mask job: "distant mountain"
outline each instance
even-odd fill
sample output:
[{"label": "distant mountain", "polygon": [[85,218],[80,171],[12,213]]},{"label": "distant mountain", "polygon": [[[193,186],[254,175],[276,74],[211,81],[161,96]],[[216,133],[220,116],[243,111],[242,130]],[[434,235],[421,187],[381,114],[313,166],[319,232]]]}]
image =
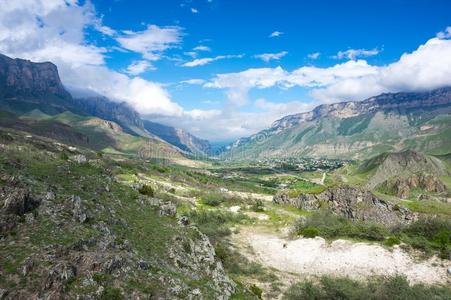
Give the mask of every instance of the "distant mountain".
[{"label": "distant mountain", "polygon": [[274,122],[271,127],[247,138],[240,139],[228,147],[228,151],[225,155],[232,158],[253,159],[267,157],[285,157],[302,156],[362,159],[387,151],[399,151],[405,149],[413,149],[434,154],[445,154],[451,152],[451,88],[442,88],[426,92],[392,93],[384,94],[361,101],[354,101],[331,104],[320,105],[310,112],[290,115]]},{"label": "distant mountain", "polygon": [[27,114],[34,111],[38,111],[48,115],[56,115],[68,111],[81,116],[92,116],[116,123],[127,133],[137,136],[160,139],[169,143],[186,152],[195,153],[209,153],[210,147],[208,141],[202,140],[182,130],[147,121],[147,130],[139,113],[124,102],[115,102],[103,96],[87,96],[75,98],[67,91],[61,82],[56,65],[50,62],[36,63],[21,59],[13,59],[0,54],[0,109],[11,112],[18,115]]},{"label": "distant mountain", "polygon": [[144,120],[144,128],[149,132],[159,137],[169,143],[176,146],[182,150],[188,152],[195,154],[209,154],[211,151],[211,147],[210,143],[206,140],[201,139],[181,129],[168,126],[146,120]]}]

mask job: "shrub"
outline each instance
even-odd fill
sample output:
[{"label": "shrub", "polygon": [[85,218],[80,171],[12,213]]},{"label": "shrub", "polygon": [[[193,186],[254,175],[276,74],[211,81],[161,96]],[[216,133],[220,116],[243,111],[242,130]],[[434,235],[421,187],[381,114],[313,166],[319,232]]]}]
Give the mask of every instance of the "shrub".
[{"label": "shrub", "polygon": [[98,158],[102,158],[103,156],[103,152],[102,151],[98,151],[97,153],[96,151],[96,155]]},{"label": "shrub", "polygon": [[347,278],[337,278],[323,275],[317,283],[310,281],[294,284],[284,294],[283,299],[291,300],[298,299],[312,300],[327,299],[365,299],[369,300],[390,299],[447,299],[451,291],[450,287],[428,286],[418,284],[410,286],[405,277],[400,276],[388,277],[374,277],[369,279],[366,283],[352,280]]},{"label": "shrub", "polygon": [[252,210],[255,212],[263,212],[264,210],[264,204],[262,200],[257,200],[253,202],[252,206]]},{"label": "shrub", "polygon": [[201,209],[192,211],[187,214],[189,219],[198,226],[199,230],[208,236],[214,245],[220,238],[230,235],[231,233],[230,229],[227,227],[227,223],[240,223],[248,218],[243,214],[239,213],[224,212],[213,210]]},{"label": "shrub", "polygon": [[263,290],[254,284],[252,284],[249,288],[249,289],[252,293],[258,297],[258,299],[262,299]]},{"label": "shrub", "polygon": [[300,230],[299,230],[298,234],[301,235],[302,235],[307,238],[313,238],[320,235],[320,231],[317,228],[313,227],[307,227]]},{"label": "shrub", "polygon": [[[300,234],[308,234],[318,236],[330,239],[344,237],[369,240],[383,241],[388,234],[388,230],[380,225],[358,221],[352,221],[344,217],[335,215],[326,210],[321,210],[314,213],[305,220],[299,222],[295,225],[296,231]],[[307,228],[308,230],[304,232]]]},{"label": "shrub", "polygon": [[392,236],[388,238],[384,241],[384,245],[389,246],[387,247],[391,247],[395,245],[400,244],[400,242],[401,242],[399,238],[394,236]]},{"label": "shrub", "polygon": [[102,300],[119,300],[123,299],[120,289],[110,287],[106,287],[103,292],[100,298]]},{"label": "shrub", "polygon": [[400,240],[414,248],[424,251],[428,254],[437,253],[443,258],[449,259],[451,254],[451,220],[436,217],[434,218],[421,219],[406,226],[397,228],[393,231],[394,235],[400,238]]},{"label": "shrub", "polygon": [[149,185],[144,184],[139,190],[139,193],[145,195],[152,197],[154,197],[154,192],[153,188]]},{"label": "shrub", "polygon": [[208,193],[204,193],[200,198],[201,203],[207,205],[215,207],[219,206],[224,202],[228,200],[227,196],[221,193],[217,192],[212,192]]},{"label": "shrub", "polygon": [[60,155],[60,159],[63,160],[68,160],[69,159],[68,155],[64,152],[61,152]]}]

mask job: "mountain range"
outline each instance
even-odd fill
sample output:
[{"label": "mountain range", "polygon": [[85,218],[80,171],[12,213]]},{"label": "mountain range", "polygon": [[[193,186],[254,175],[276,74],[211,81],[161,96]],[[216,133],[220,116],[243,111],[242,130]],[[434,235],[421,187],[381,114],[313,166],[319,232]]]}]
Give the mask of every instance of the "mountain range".
[{"label": "mountain range", "polygon": [[[226,159],[241,160],[251,160],[267,158],[299,157],[363,159],[389,151],[399,151],[411,149],[436,155],[447,154],[451,148],[451,87],[446,87],[430,91],[412,92],[386,93],[361,101],[352,101],[320,105],[309,112],[295,114],[284,117],[274,122],[271,127],[263,130],[249,137],[243,137],[226,147],[221,155]],[[0,110],[4,111],[1,122],[2,126],[9,126],[61,137],[85,146],[93,145],[96,150],[109,149],[113,151],[124,151],[129,153],[136,150],[147,141],[158,145],[157,149],[165,149],[163,153],[179,153],[178,155],[210,154],[212,150],[210,143],[183,130],[143,119],[138,112],[124,102],[116,102],[102,96],[72,96],[65,88],[60,79],[57,68],[52,62],[36,63],[21,59],[13,59],[0,54]],[[101,131],[102,138],[97,137]],[[76,130],[69,135],[71,129]],[[136,145],[130,148],[130,143]]]},{"label": "mountain range", "polygon": [[353,101],[321,105],[309,112],[296,114],[287,116],[274,122],[271,127],[249,137],[239,139],[227,147],[225,157],[236,159],[252,159],[306,156],[335,158],[360,159],[370,157],[388,151],[400,151],[406,149],[412,149],[433,154],[447,154],[451,148],[450,135],[451,137],[451,88],[441,88],[430,91],[415,92],[386,93],[361,101]]}]

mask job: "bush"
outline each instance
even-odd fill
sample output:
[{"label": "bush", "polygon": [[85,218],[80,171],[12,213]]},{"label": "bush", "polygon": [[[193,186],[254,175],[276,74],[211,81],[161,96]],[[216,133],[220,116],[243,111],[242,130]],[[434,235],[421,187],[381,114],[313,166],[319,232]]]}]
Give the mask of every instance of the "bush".
[{"label": "bush", "polygon": [[299,230],[298,234],[303,236],[307,238],[313,238],[320,235],[320,231],[317,228],[313,227],[307,227],[300,230]]},{"label": "bush", "polygon": [[120,300],[124,298],[121,293],[120,289],[110,287],[106,287],[103,292],[100,298],[102,300]]},{"label": "bush", "polygon": [[199,198],[201,199],[200,202],[205,205],[216,207],[221,205],[224,202],[228,200],[227,196],[221,193],[217,192],[212,192],[210,193],[205,193]]},{"label": "bush", "polygon": [[103,156],[103,152],[102,151],[98,151],[97,153],[96,151],[96,155],[98,158],[102,158]]},{"label": "bush", "polygon": [[153,188],[149,185],[144,184],[139,190],[139,193],[145,195],[152,197],[154,197],[154,192]]},{"label": "bush", "polygon": [[[343,237],[376,241],[383,241],[388,234],[388,230],[380,225],[358,221],[352,221],[344,217],[335,215],[326,210],[321,210],[314,213],[304,221],[300,221],[295,225],[297,233],[302,234],[307,237],[314,237],[311,235],[320,236],[330,239],[339,238]],[[309,234],[311,236],[306,236],[305,234]],[[308,230],[304,232],[307,228]]]},{"label": "bush", "polygon": [[394,236],[392,236],[388,238],[384,241],[384,245],[389,246],[387,247],[392,247],[392,246],[400,244],[400,242],[401,242],[399,238]]},{"label": "bush", "polygon": [[336,278],[328,276],[324,276],[316,283],[310,281],[294,284],[285,292],[283,299],[291,300],[292,299],[320,300],[325,299],[366,299],[370,300],[389,299],[448,299],[451,292],[450,287],[431,286],[427,286],[419,284],[410,286],[405,277],[399,276],[386,278],[380,277],[376,277],[369,279],[367,283],[360,282],[345,278]]},{"label": "bush", "polygon": [[60,159],[63,160],[68,160],[69,159],[68,155],[64,152],[61,152],[60,155]]},{"label": "bush", "polygon": [[414,248],[421,250],[429,254],[434,253],[438,253],[442,258],[449,259],[451,255],[451,220],[436,217],[434,218],[421,219],[406,226],[395,229],[393,233],[403,242]]},{"label": "bush", "polygon": [[227,212],[223,212],[214,210],[201,209],[192,211],[187,214],[189,219],[198,226],[199,230],[205,234],[209,237],[213,244],[218,240],[223,237],[230,235],[231,233],[230,229],[227,227],[227,223],[239,223],[247,219],[247,218],[244,214]]},{"label": "bush", "polygon": [[252,206],[252,210],[255,212],[263,212],[264,210],[264,204],[262,200],[257,200],[253,202]]},{"label": "bush", "polygon": [[254,284],[252,284],[249,288],[249,289],[252,293],[258,297],[258,299],[262,299],[263,290]]}]

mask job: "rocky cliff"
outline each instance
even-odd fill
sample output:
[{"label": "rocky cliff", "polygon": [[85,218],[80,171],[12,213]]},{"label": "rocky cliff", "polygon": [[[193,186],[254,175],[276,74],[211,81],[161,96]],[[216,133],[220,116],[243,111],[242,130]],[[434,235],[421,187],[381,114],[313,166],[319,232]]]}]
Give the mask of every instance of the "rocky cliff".
[{"label": "rocky cliff", "polygon": [[317,210],[321,208],[327,208],[337,214],[353,220],[372,222],[389,226],[394,226],[401,223],[409,222],[414,216],[408,209],[398,206],[396,206],[377,197],[369,191],[352,187],[346,186],[344,187],[330,188],[319,194],[303,194],[295,198],[290,198],[284,193],[279,194],[274,197],[273,202],[279,204],[286,204],[306,210]]},{"label": "rocky cliff", "polygon": [[451,133],[451,88],[442,88],[425,92],[384,94],[361,101],[354,101],[321,105],[309,112],[287,116],[274,122],[271,127],[247,138],[243,138],[229,146],[226,156],[238,158],[250,159],[270,157],[292,157],[301,156],[362,159],[379,154],[386,151],[398,151],[406,149],[411,149],[439,154],[447,154],[451,146],[451,141],[449,137]]},{"label": "rocky cliff", "polygon": [[71,102],[72,98],[70,94],[64,89],[59,77],[57,67],[50,62],[36,63],[27,60],[17,59],[12,59],[6,56],[0,54],[0,104],[7,106],[14,110],[24,112],[35,108],[39,108],[44,111],[49,113],[62,112],[68,108],[75,109]]}]

